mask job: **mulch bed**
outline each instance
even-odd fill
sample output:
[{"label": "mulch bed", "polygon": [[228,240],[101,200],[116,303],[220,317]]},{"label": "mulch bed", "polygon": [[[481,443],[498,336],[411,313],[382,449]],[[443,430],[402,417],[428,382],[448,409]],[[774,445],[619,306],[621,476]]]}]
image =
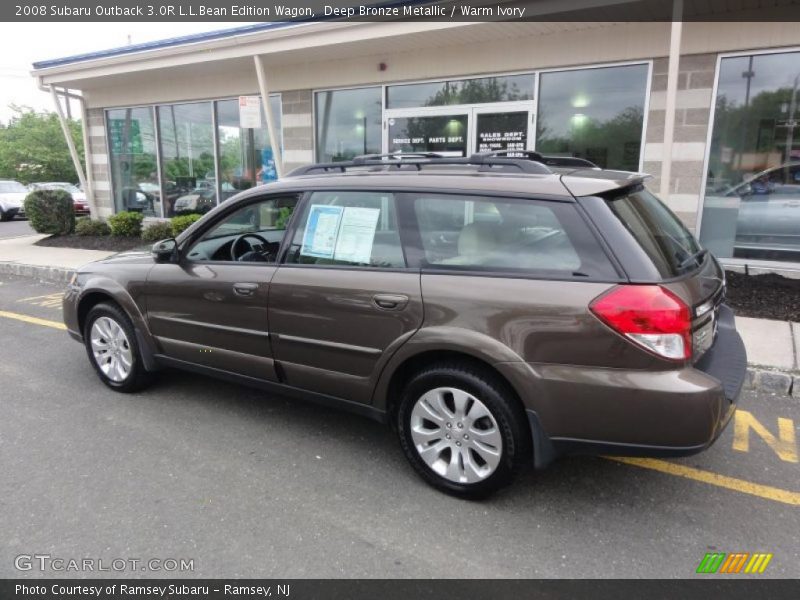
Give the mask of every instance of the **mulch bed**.
[{"label": "mulch bed", "polygon": [[136,249],[148,249],[153,245],[138,238],[133,238],[109,236],[79,236],[72,234],[73,235],[55,236],[47,237],[35,243],[39,246],[72,248],[107,251],[114,252],[121,252]]},{"label": "mulch bed", "polygon": [[773,319],[787,321],[800,322],[800,280],[787,278],[773,273],[756,275],[748,275],[727,271],[727,302],[739,316]]}]

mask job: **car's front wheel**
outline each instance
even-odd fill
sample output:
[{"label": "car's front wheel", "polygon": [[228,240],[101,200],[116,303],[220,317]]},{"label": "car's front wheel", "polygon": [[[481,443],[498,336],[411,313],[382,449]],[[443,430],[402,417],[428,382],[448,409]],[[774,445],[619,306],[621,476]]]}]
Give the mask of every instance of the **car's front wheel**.
[{"label": "car's front wheel", "polygon": [[114,303],[100,303],[92,308],[87,316],[84,331],[84,341],[90,361],[101,379],[108,387],[120,392],[132,392],[140,390],[150,382],[150,375],[144,367],[132,323],[123,310]]},{"label": "car's front wheel", "polygon": [[523,411],[507,386],[495,376],[480,369],[456,364],[443,364],[433,366],[415,375],[405,387],[398,411],[398,431],[402,447],[410,463],[425,480],[441,490],[463,497],[483,497],[508,484],[532,455],[530,437]]}]

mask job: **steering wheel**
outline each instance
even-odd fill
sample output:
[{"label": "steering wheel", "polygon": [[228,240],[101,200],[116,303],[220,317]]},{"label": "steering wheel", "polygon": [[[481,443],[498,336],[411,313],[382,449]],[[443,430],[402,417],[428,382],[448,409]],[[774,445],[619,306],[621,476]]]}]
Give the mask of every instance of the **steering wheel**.
[{"label": "steering wheel", "polygon": [[[241,242],[248,238],[253,238],[259,241],[261,246],[265,247],[269,245],[269,241],[257,234],[253,233],[245,233],[238,236],[233,242],[230,249],[231,259],[234,261],[238,261],[249,252],[256,251],[254,246],[250,245],[250,248],[246,251],[244,251],[240,254],[238,249],[241,244]],[[266,260],[263,256],[261,260]]]}]

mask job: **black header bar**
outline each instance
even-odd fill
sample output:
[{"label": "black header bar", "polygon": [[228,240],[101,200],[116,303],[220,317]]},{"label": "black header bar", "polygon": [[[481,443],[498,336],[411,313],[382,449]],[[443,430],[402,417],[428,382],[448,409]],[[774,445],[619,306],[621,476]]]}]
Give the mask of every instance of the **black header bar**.
[{"label": "black header bar", "polygon": [[[39,0],[4,0],[0,5],[1,21],[49,22],[123,21],[140,22],[171,21],[178,22],[227,21],[232,22],[302,22],[326,20],[361,21],[460,21],[465,22],[496,21],[519,22],[527,21],[630,22],[672,21],[673,17],[673,0],[514,0],[435,1],[423,0],[360,2],[348,0],[288,0],[284,2],[263,0]],[[683,0],[682,21],[784,21],[800,21],[800,0],[717,0],[711,1]]]}]

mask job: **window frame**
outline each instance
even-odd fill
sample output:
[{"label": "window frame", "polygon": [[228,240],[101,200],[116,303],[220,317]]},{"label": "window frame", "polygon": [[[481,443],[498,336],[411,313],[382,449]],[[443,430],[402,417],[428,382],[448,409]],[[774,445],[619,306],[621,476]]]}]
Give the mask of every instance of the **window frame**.
[{"label": "window frame", "polygon": [[[403,190],[379,187],[370,188],[332,187],[321,187],[305,191],[297,205],[287,228],[277,259],[277,263],[280,268],[298,268],[329,269],[353,271],[372,271],[404,273],[418,271],[418,266],[414,266],[408,252],[408,246],[406,238],[408,228],[404,224],[404,219],[401,215],[402,205],[399,201],[399,197]],[[296,215],[305,214],[308,205],[309,209],[314,193],[363,193],[390,194],[395,205],[395,213],[401,250],[406,264],[406,267],[384,267],[356,265],[313,264],[293,263],[286,262],[294,238],[301,225],[301,218]]]},{"label": "window frame", "polygon": [[[287,236],[292,229],[298,210],[303,200],[304,194],[296,191],[278,192],[256,194],[243,200],[227,206],[225,210],[221,210],[211,219],[183,240],[178,246],[179,258],[178,264],[205,265],[229,265],[275,267],[280,266],[282,257],[286,247]],[[277,201],[282,198],[296,198],[295,208],[289,220],[275,260],[271,262],[206,260],[192,260],[188,257],[188,253],[194,245],[201,241],[202,237],[212,229],[234,213],[253,205],[273,199]]]},{"label": "window frame", "polygon": [[[572,282],[618,283],[625,280],[617,261],[579,203],[566,197],[543,194],[524,195],[480,192],[475,190],[457,189],[444,190],[438,189],[415,189],[404,191],[402,205],[410,214],[407,218],[413,219],[413,255],[421,274],[436,275],[474,276],[482,277]],[[575,212],[575,218],[582,223],[616,275],[612,277],[589,275],[587,277],[561,274],[555,270],[533,269],[505,270],[492,267],[440,265],[432,265],[427,262],[425,250],[422,240],[421,230],[414,206],[415,201],[419,194],[434,194],[441,196],[464,197],[474,198],[478,196],[501,202],[516,203],[528,202],[547,207],[550,204],[571,205]]]}]

